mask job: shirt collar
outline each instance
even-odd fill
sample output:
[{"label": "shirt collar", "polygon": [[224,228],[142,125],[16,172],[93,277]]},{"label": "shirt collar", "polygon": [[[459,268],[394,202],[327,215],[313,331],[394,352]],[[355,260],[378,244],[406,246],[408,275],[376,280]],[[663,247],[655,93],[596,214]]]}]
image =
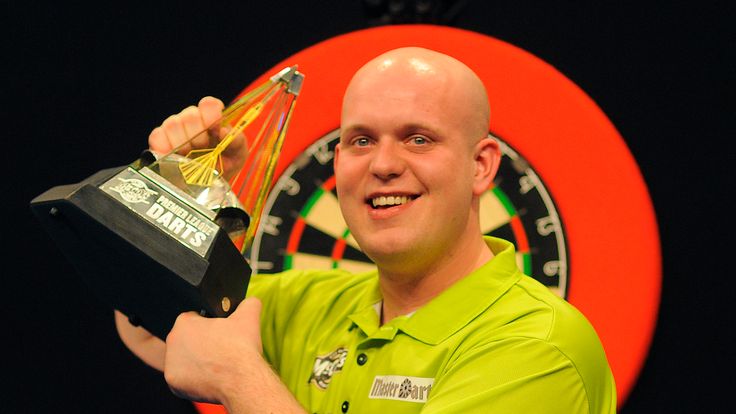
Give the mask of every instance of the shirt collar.
[{"label": "shirt collar", "polygon": [[464,278],[454,284],[422,307],[410,318],[405,321],[399,329],[418,340],[433,345],[440,343],[462,328],[488,308],[514,284],[520,279],[521,273],[517,267],[515,250],[513,244],[501,239],[490,237],[484,237],[485,241],[494,254],[493,258]]},{"label": "shirt collar", "polygon": [[488,236],[483,239],[494,254],[493,258],[467,276],[457,282],[409,316],[401,316],[385,324],[393,329],[380,331],[380,320],[372,305],[382,300],[377,277],[373,279],[356,313],[350,315],[350,319],[369,337],[375,334],[392,333],[386,339],[393,339],[397,329],[418,340],[433,345],[439,344],[466,325],[489,307],[522,276],[516,264],[516,254],[513,244],[504,240]]},{"label": "shirt collar", "polygon": [[382,301],[382,297],[379,285],[377,271],[373,271],[373,277],[370,278],[363,295],[360,299],[357,307],[358,311],[348,316],[358,328],[360,328],[367,336],[371,336],[379,330],[380,326],[380,311],[376,312],[376,305]]}]

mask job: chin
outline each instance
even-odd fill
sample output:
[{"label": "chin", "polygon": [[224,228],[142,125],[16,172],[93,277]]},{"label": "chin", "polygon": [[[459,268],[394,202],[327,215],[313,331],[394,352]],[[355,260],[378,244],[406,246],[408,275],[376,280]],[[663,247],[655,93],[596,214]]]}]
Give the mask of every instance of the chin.
[{"label": "chin", "polygon": [[401,238],[372,237],[363,241],[357,240],[363,251],[372,261],[378,265],[382,263],[389,263],[398,260],[403,261],[405,257],[412,255],[418,243],[412,243]]}]

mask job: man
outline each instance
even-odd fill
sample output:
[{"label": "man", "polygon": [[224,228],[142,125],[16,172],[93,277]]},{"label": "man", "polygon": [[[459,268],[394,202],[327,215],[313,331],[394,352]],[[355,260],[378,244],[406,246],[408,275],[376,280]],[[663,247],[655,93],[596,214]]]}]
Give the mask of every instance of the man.
[{"label": "man", "polygon": [[[614,413],[616,399],[614,381],[599,339],[585,317],[517,268],[512,244],[482,235],[479,223],[479,197],[491,184],[501,159],[498,144],[488,137],[489,109],[484,85],[468,67],[451,57],[422,48],[400,48],[371,60],[356,73],[344,95],[340,139],[334,163],[339,203],[346,222],[363,251],[376,263],[377,273],[350,275],[340,271],[289,271],[281,275],[254,277],[248,291],[249,296],[228,319],[205,319],[193,313],[181,314],[165,343],[116,315],[122,341],[146,362],[162,371],[175,393],[196,400],[222,403],[230,413],[305,412],[469,413],[474,412]],[[151,148],[166,151],[216,119],[223,103],[207,97],[201,103],[167,119],[149,138]],[[242,156],[242,150],[233,150],[231,160]]]}]

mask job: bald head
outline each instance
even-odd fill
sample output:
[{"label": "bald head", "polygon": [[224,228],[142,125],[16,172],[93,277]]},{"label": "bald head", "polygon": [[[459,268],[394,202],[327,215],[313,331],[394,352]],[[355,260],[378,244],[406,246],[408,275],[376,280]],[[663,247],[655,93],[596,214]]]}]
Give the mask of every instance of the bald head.
[{"label": "bald head", "polygon": [[348,107],[357,101],[378,96],[382,90],[390,90],[399,93],[416,93],[416,99],[432,99],[442,103],[441,107],[434,109],[445,111],[453,121],[461,125],[472,144],[487,136],[489,124],[489,105],[485,87],[477,75],[466,65],[453,57],[428,49],[416,47],[404,47],[385,52],[368,62],[358,70],[348,85],[343,102],[343,116]]},{"label": "bald head", "polygon": [[378,266],[383,278],[421,277],[436,269],[450,257],[462,258],[457,263],[469,263],[478,259],[487,248],[481,237],[479,214],[481,196],[491,184],[501,156],[496,141],[488,137],[489,105],[483,84],[473,71],[456,59],[431,50],[412,47],[393,50],[376,57],[358,70],[349,84],[343,101],[340,141],[335,150],[334,167],[338,200],[345,220],[359,246]]}]

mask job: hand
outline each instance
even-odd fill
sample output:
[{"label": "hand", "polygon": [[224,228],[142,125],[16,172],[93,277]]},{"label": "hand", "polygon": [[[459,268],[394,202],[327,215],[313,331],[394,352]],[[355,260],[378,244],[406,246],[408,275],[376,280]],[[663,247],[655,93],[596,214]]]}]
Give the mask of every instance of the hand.
[{"label": "hand", "polygon": [[[226,132],[224,128],[219,128],[216,122],[220,119],[224,106],[223,102],[216,98],[208,96],[201,99],[197,106],[189,106],[177,114],[169,116],[160,126],[153,129],[149,136],[149,148],[153,151],[165,154],[180,146],[176,153],[183,155],[194,149],[201,149],[212,148],[224,137]],[[229,179],[237,173],[245,162],[247,154],[247,147],[245,137],[241,134],[232,141],[222,154],[223,169],[222,173],[225,179]],[[188,139],[195,137],[194,139],[187,143]]]},{"label": "hand", "polygon": [[165,379],[174,393],[181,397],[196,401],[225,404],[231,394],[241,392],[238,388],[243,382],[247,383],[247,376],[256,371],[252,366],[265,363],[262,358],[262,348],[260,332],[260,322],[261,302],[255,298],[246,298],[228,318],[204,318],[194,312],[183,313],[177,319],[166,340],[166,351],[164,367]]},{"label": "hand", "polygon": [[130,323],[128,317],[123,314],[119,311],[115,309],[115,322],[118,333],[122,341],[127,347],[132,352],[148,365],[160,371],[164,370],[164,361],[166,350],[165,343],[160,339],[149,332],[142,327],[134,326]]}]

